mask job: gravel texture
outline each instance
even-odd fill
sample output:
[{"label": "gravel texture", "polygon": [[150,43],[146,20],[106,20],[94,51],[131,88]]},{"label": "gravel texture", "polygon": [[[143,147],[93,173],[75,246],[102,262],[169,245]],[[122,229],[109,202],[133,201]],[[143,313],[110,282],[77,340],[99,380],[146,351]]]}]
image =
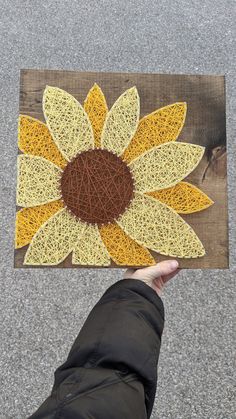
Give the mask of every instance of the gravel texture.
[{"label": "gravel texture", "polygon": [[99,71],[120,71],[207,74],[227,74],[227,124],[229,179],[230,257],[231,269],[227,271],[182,271],[177,279],[167,286],[164,297],[166,313],[166,321],[159,367],[159,378],[157,396],[152,419],[233,419],[235,410],[233,366],[233,353],[235,349],[235,299],[236,243],[235,225],[236,217],[236,177],[235,168],[236,146],[236,59],[235,38],[236,0],[197,1],[193,0],[138,1],[130,0],[89,0],[85,1],[43,0],[0,0],[0,35],[1,159],[0,169],[1,183],[0,193],[1,223],[0,273],[1,277],[0,306],[1,401],[0,418],[27,418],[48,394],[52,384],[54,370],[65,358],[74,339],[90,310],[108,286],[121,278],[122,270],[13,270],[13,249],[17,144],[16,139],[18,108],[19,68],[39,68]]}]

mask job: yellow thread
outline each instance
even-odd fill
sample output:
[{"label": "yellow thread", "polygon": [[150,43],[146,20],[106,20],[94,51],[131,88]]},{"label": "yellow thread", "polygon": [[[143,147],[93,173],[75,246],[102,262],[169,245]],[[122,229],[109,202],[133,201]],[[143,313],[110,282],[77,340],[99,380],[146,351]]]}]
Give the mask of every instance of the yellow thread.
[{"label": "yellow thread", "polygon": [[182,129],[185,121],[187,106],[185,102],[179,102],[163,107],[144,117],[140,121],[136,132],[132,140],[123,155],[123,159],[130,162],[143,153],[153,147],[163,144],[163,143],[176,140]]},{"label": "yellow thread", "polygon": [[143,192],[147,192],[165,188],[172,186],[179,182],[195,169],[195,168],[199,163],[204,153],[204,147],[185,143],[170,142],[161,145],[150,150],[131,162],[129,166],[134,177],[136,191]]},{"label": "yellow thread", "polygon": [[147,193],[148,195],[164,203],[172,208],[179,213],[188,214],[200,211],[206,209],[214,203],[206,194],[195,186],[187,182],[181,182],[173,187],[161,190]]},{"label": "yellow thread", "polygon": [[48,129],[46,125],[40,121],[29,116],[24,115],[20,115],[19,119],[18,128],[18,146],[21,151],[28,154],[35,155],[43,157],[47,159],[58,166],[64,168],[67,163],[56,146]]},{"label": "yellow thread", "polygon": [[73,96],[61,89],[54,87],[47,86],[44,92],[43,99],[43,109],[46,123],[58,148],[64,157],[69,161],[80,152],[85,151],[94,147],[94,143],[92,127],[88,117],[82,106]]},{"label": "yellow thread", "polygon": [[15,242],[15,248],[20,248],[30,243],[34,235],[42,224],[60,209],[64,207],[62,201],[58,200],[50,203],[30,208],[24,208],[20,210],[16,213],[16,219]]},{"label": "yellow thread", "polygon": [[205,252],[203,245],[191,227],[171,208],[151,197],[137,193],[130,206],[117,222],[122,229],[132,238],[140,244],[163,255],[184,258],[194,258],[203,256]]},{"label": "yellow thread", "polygon": [[99,228],[102,239],[111,257],[115,263],[119,265],[140,266],[145,266],[152,265],[156,263],[154,259],[147,249],[143,247],[137,243],[128,236],[125,233],[115,222],[111,224],[105,225]]},{"label": "yellow thread", "polygon": [[102,91],[100,87],[95,83],[93,87],[89,91],[84,103],[84,108],[89,117],[93,130],[95,147],[101,147],[101,134],[107,114],[108,110],[106,100]]},{"label": "yellow thread", "polygon": [[61,169],[42,157],[27,155],[19,155],[17,162],[18,173],[17,192],[17,205],[24,207],[29,207],[44,204],[60,198],[61,194],[59,187],[59,182],[62,171]]},{"label": "yellow thread", "polygon": [[102,133],[101,142],[102,148],[104,148],[119,155],[121,155],[126,147],[127,147],[137,128],[138,124],[140,108],[139,100],[139,96],[136,87],[134,87],[124,92],[117,100],[112,107],[107,116]]},{"label": "yellow thread", "polygon": [[106,248],[102,240],[97,226],[89,225],[85,229],[79,240],[76,244],[73,250],[72,259],[73,264],[87,265],[98,266],[110,266],[110,258]]},{"label": "yellow thread", "polygon": [[65,207],[50,218],[42,225],[34,236],[27,250],[24,261],[24,264],[31,265],[56,265],[62,262],[70,253],[84,231],[85,224],[83,224],[68,212]]}]

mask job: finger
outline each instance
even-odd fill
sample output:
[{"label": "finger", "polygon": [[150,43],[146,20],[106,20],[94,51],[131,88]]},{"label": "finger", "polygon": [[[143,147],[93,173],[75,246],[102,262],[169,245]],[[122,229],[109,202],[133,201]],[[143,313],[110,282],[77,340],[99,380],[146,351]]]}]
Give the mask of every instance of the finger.
[{"label": "finger", "polygon": [[159,296],[161,296],[163,289],[166,284],[169,280],[177,275],[179,271],[179,269],[176,270],[168,275],[156,278],[152,281],[152,288],[156,291]]},{"label": "finger", "polygon": [[130,268],[126,270],[123,276],[123,278],[130,278],[135,271],[137,269],[131,268]]},{"label": "finger", "polygon": [[178,269],[175,269],[177,270],[168,275],[164,276],[160,276],[159,278],[155,278],[153,281],[153,282],[155,285],[160,283],[160,279],[163,285],[164,285],[178,274]]},{"label": "finger", "polygon": [[164,280],[163,277],[159,277],[155,279],[152,281],[153,286],[156,287],[160,288],[161,289],[163,288],[165,283],[164,284]]},{"label": "finger", "polygon": [[[162,277],[163,283],[165,284],[171,279],[177,275],[179,273],[180,269],[177,269],[171,273],[167,275]],[[156,279],[155,278],[154,282],[157,280],[158,282],[158,278]]]},{"label": "finger", "polygon": [[161,295],[163,290],[165,283],[164,285],[163,277],[159,277],[159,278],[154,279],[152,282],[151,286],[156,292],[160,297]]}]

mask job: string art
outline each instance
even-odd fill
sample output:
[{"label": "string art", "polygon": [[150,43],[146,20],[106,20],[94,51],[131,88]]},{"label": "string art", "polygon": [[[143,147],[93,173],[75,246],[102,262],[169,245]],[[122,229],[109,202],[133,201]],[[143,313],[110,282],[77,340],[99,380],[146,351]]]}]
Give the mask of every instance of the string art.
[{"label": "string art", "polygon": [[130,142],[137,128],[139,119],[140,107],[139,96],[136,88],[133,87],[122,94],[114,104],[110,111],[107,115],[101,136],[101,147],[106,149],[117,154],[117,155],[121,155],[124,151]]},{"label": "string art", "polygon": [[109,266],[112,259],[117,265],[140,266],[154,265],[155,260],[149,250],[165,255],[183,258],[191,258],[202,257],[205,253],[204,246],[188,223],[181,218],[180,213],[186,214],[203,210],[213,204],[212,200],[198,188],[182,180],[197,167],[204,153],[204,148],[200,146],[176,141],[184,124],[187,107],[186,103],[175,103],[157,110],[140,120],[140,103],[137,88],[133,87],[123,92],[109,111],[103,92],[96,83],[88,93],[83,106],[70,94],[56,87],[46,86],[43,97],[43,108],[46,124],[26,115],[21,115],[19,119],[18,146],[22,153],[18,158],[17,204],[21,207],[16,216],[16,226],[15,247],[20,248],[28,245],[24,260],[25,265],[57,265],[64,261],[67,256],[72,252],[72,263],[76,265]]},{"label": "string art", "polygon": [[208,196],[195,186],[187,182],[182,181],[177,184],[173,187],[168,188],[152,192],[146,193],[149,195],[166,204],[174,209],[177,213],[188,214],[200,211],[207,208],[213,204],[213,202]]},{"label": "string art", "polygon": [[62,168],[66,167],[67,161],[63,157],[56,146],[54,141],[46,125],[40,121],[28,116],[24,115],[20,115],[19,120],[18,127],[19,137],[18,146],[21,151],[26,154],[34,155],[43,157],[49,160],[56,165]]},{"label": "string art", "polygon": [[85,225],[81,223],[66,210],[66,208],[63,208],[48,219],[39,229],[32,239],[31,244],[28,248],[25,257],[25,264],[36,265],[56,265],[62,261],[72,250],[76,244],[85,229]]},{"label": "string art", "polygon": [[16,224],[15,247],[20,248],[30,243],[33,237],[43,223],[48,220],[51,216],[63,208],[63,202],[59,200],[46,204],[28,208],[24,208],[20,210],[16,213]]},{"label": "string art", "polygon": [[46,123],[50,131],[57,146],[66,160],[70,161],[71,158],[75,157],[77,153],[94,147],[93,132],[89,118],[82,106],[75,98],[66,92],[60,89],[47,86],[44,93],[43,100],[43,109]]},{"label": "string art", "polygon": [[126,164],[117,156],[106,150],[94,149],[80,154],[68,164],[63,173],[61,179],[61,185],[62,197],[68,209],[80,219],[86,222],[94,224],[102,224],[113,221],[128,207],[133,195],[133,180],[130,172]]},{"label": "string art", "polygon": [[94,144],[96,148],[101,147],[101,135],[104,124],[108,111],[108,109],[105,97],[103,93],[97,84],[94,85],[90,90],[84,102],[84,108],[86,112],[89,117],[93,130],[94,138]]},{"label": "string art", "polygon": [[203,147],[185,143],[170,142],[153,148],[136,159],[129,164],[132,172],[134,174],[136,191],[143,192],[152,191],[169,187],[175,185],[188,175],[198,164],[202,157],[205,149]]},{"label": "string art", "polygon": [[141,266],[152,265],[156,263],[153,257],[147,249],[140,245],[134,240],[133,240],[121,229],[117,223],[111,223],[105,226],[101,226],[100,231],[102,239],[110,255],[117,265],[126,265]]},{"label": "string art", "polygon": [[168,206],[150,197],[137,193],[130,206],[130,210],[123,214],[118,221],[119,226],[131,237],[134,238],[140,244],[161,254],[176,257],[180,257],[191,258],[203,256],[205,253],[204,247],[191,227],[176,213]]},{"label": "string art", "polygon": [[41,157],[29,155],[19,155],[17,164],[18,172],[17,199],[17,205],[24,207],[34,206],[53,201],[61,197],[59,186],[62,170],[47,160]]},{"label": "string art", "polygon": [[169,105],[157,110],[141,119],[136,132],[132,140],[126,149],[123,155],[124,160],[130,162],[149,149],[167,142],[176,140],[182,129],[185,121],[187,106],[185,102],[181,103],[182,102]]},{"label": "string art", "polygon": [[95,225],[87,225],[82,235],[81,236],[79,241],[74,248],[72,259],[72,264],[88,265],[88,264],[92,265],[109,266],[110,264],[110,258],[109,254],[105,245],[101,239],[100,233],[98,227]]}]

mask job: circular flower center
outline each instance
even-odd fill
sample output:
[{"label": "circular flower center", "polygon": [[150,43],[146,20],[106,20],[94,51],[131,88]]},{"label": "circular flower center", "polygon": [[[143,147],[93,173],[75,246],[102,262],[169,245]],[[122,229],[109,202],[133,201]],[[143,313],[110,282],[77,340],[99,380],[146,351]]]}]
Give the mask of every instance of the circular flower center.
[{"label": "circular flower center", "polygon": [[68,164],[64,170],[61,179],[61,185],[62,197],[68,209],[75,215],[83,221],[94,224],[104,224],[112,221],[120,216],[125,210],[129,204],[133,196],[134,189],[133,180],[131,173],[128,167],[121,158],[106,150],[96,149],[83,152],[70,162]]}]

